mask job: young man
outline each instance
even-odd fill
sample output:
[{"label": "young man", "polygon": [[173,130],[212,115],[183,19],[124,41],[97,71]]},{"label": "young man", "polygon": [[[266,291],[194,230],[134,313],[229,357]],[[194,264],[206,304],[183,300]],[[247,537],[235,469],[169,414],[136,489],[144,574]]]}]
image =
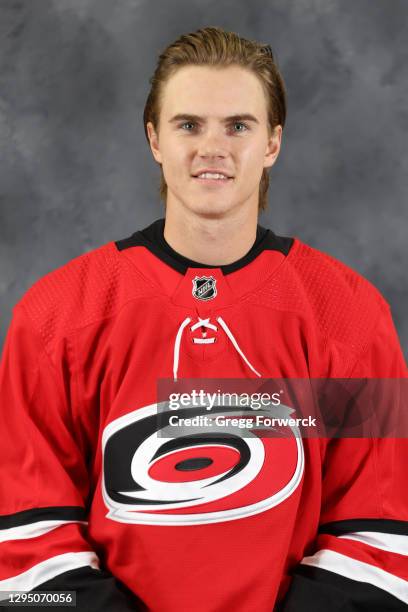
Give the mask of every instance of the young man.
[{"label": "young man", "polygon": [[207,28],[176,40],[160,57],[145,110],[145,128],[155,160],[161,165],[165,218],[125,239],[111,242],[76,259],[37,282],[16,305],[3,356],[0,379],[1,399],[1,590],[76,591],[78,609],[90,612],[146,609],[159,612],[298,611],[402,610],[407,608],[407,489],[403,486],[408,447],[403,439],[356,438],[273,438],[183,434],[161,438],[156,404],[158,379],[217,379],[404,378],[407,372],[387,302],[371,284],[343,264],[293,238],[280,237],[258,225],[258,211],[267,203],[268,171],[278,157],[285,118],[285,92],[270,49],[216,28]]}]

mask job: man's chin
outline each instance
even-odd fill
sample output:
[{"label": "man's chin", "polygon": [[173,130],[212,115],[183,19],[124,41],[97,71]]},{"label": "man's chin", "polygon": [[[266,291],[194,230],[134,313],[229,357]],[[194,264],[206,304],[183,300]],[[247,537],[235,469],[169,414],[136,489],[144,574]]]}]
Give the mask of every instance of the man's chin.
[{"label": "man's chin", "polygon": [[200,216],[204,218],[219,218],[229,214],[228,213],[236,207],[236,203],[227,201],[219,202],[220,201],[213,202],[209,201],[205,202],[199,202],[195,201],[192,203],[187,203],[186,205],[189,210]]},{"label": "man's chin", "polygon": [[174,192],[169,192],[167,202],[167,207],[175,209],[184,210],[194,214],[203,218],[219,218],[224,217],[241,205],[242,201],[236,199],[231,195],[210,193],[198,194],[194,191],[190,191],[185,189],[184,193]]}]

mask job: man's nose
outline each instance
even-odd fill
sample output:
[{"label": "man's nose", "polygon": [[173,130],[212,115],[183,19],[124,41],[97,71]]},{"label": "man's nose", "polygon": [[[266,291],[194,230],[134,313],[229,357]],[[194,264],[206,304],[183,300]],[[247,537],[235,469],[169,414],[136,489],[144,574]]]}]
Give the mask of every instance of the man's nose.
[{"label": "man's nose", "polygon": [[227,152],[225,136],[221,131],[213,129],[215,130],[208,130],[206,134],[202,136],[198,149],[199,155],[203,157],[220,156],[226,156],[228,152]]}]

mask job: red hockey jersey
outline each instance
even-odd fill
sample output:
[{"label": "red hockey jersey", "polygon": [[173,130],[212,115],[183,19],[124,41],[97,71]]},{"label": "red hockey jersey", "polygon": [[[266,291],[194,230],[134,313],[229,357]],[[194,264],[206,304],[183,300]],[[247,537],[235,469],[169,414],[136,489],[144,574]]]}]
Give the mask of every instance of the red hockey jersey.
[{"label": "red hockey jersey", "polygon": [[199,265],[177,254],[163,241],[163,219],[143,230],[80,256],[36,282],[14,308],[1,363],[0,591],[77,590],[78,609],[86,611],[219,612],[241,611],[400,610],[408,607],[408,489],[406,485],[407,439],[367,438],[243,439],[230,444],[227,439],[198,446],[179,435],[175,446],[157,435],[157,379],[326,378],[403,378],[407,371],[387,302],[369,282],[335,259],[295,239],[281,237],[259,227],[254,248],[237,263],[219,267]]}]

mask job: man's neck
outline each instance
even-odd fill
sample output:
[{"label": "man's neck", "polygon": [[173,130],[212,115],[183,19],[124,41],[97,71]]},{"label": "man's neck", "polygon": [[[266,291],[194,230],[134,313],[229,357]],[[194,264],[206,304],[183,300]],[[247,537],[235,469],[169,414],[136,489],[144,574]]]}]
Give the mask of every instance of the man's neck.
[{"label": "man's neck", "polygon": [[227,265],[236,261],[245,256],[254,244],[256,236],[258,217],[257,211],[244,214],[240,213],[223,218],[205,218],[195,214],[179,214],[170,208],[166,212],[164,235],[166,242],[178,253],[189,259],[209,265]]}]

